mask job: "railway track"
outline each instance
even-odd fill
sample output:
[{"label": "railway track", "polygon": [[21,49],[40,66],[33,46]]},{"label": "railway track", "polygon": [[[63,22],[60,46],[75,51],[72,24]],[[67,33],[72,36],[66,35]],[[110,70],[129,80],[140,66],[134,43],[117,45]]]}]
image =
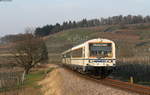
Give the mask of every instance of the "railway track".
[{"label": "railway track", "polygon": [[137,93],[141,95],[150,95],[150,87],[142,86],[144,85],[133,84],[128,82],[124,82],[119,80],[115,80],[111,78],[99,79],[99,78],[94,76],[90,76],[86,74],[82,74],[72,70],[68,69],[67,68],[68,71],[74,73],[72,74],[76,74],[76,75],[81,77],[87,80],[88,80],[101,84],[113,87],[114,88],[115,88],[127,91],[134,93]]},{"label": "railway track", "polygon": [[141,94],[144,95],[150,95],[150,87],[142,86],[143,85],[133,84],[128,82],[124,82],[119,80],[115,80],[110,78],[107,78],[103,80],[98,80],[98,82],[100,82],[106,85],[107,85],[119,88],[123,90],[124,90],[132,92],[139,93],[141,95]]}]

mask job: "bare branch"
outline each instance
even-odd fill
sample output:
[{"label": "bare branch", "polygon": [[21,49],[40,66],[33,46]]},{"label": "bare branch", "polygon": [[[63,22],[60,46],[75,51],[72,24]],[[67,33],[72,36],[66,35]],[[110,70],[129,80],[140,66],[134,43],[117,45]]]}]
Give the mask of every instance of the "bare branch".
[{"label": "bare branch", "polygon": [[42,60],[47,60],[48,56],[47,50],[46,46],[44,42],[41,38],[35,37],[33,34],[27,33],[25,35],[24,33],[23,39],[21,41],[17,41],[15,45],[13,47],[11,51],[11,54],[13,54],[15,59],[17,63],[18,64],[23,67],[24,67],[24,68],[26,72],[27,73],[28,73],[30,69],[34,67],[37,63],[44,61]]}]

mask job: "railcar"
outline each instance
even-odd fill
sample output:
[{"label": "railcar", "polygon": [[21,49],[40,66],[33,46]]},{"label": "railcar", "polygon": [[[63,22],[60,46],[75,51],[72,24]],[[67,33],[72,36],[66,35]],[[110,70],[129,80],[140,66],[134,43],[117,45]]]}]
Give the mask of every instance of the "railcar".
[{"label": "railcar", "polygon": [[70,49],[67,50],[62,53],[62,64],[68,67],[74,69],[72,70],[76,70],[80,72],[84,72],[101,76],[101,77],[105,77],[109,75],[114,69],[116,65],[115,45],[116,44],[112,41],[107,39],[98,38],[96,39],[92,39],[85,42],[79,45],[75,46]]}]

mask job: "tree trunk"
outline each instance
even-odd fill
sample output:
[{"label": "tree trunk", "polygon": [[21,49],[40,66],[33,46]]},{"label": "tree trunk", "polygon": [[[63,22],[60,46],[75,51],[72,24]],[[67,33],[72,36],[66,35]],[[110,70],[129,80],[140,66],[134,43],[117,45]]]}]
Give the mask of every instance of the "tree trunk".
[{"label": "tree trunk", "polygon": [[25,77],[26,72],[24,71],[22,75],[22,84],[23,84]]},{"label": "tree trunk", "polygon": [[25,68],[25,74],[29,74],[29,72],[31,68]]}]

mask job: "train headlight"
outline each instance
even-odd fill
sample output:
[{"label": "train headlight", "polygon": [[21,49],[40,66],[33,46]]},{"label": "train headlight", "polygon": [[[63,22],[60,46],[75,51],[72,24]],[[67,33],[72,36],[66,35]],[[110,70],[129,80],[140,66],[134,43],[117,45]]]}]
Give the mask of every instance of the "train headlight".
[{"label": "train headlight", "polygon": [[107,60],[107,62],[112,63],[110,62],[114,62],[111,60]]},{"label": "train headlight", "polygon": [[113,60],[113,63],[117,62],[115,61],[117,60]]},{"label": "train headlight", "polygon": [[89,60],[89,64],[91,61],[92,60]]},{"label": "train headlight", "polygon": [[113,60],[110,60],[110,62],[113,62]]},{"label": "train headlight", "polygon": [[110,60],[106,60],[104,61],[108,63],[109,61]]},{"label": "train headlight", "polygon": [[93,61],[94,60],[89,60],[89,63],[92,63]]}]

